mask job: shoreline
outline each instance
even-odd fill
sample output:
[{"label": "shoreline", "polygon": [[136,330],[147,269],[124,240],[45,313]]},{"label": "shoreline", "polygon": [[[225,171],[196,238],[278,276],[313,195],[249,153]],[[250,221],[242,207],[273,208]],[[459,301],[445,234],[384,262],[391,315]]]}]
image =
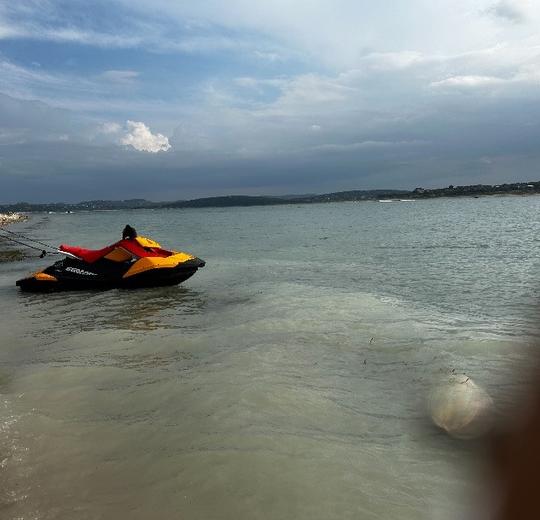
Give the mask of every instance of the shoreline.
[{"label": "shoreline", "polygon": [[[22,249],[10,247],[10,241],[4,237],[0,237],[0,263],[19,261],[25,259],[27,256]],[[0,231],[4,228],[11,224],[28,220],[29,216],[19,213],[0,213]]]},{"label": "shoreline", "polygon": [[382,199],[397,201],[404,199],[418,201],[440,199],[458,199],[469,198],[473,199],[507,197],[527,197],[540,195],[540,180],[530,188],[510,190],[500,188],[495,190],[473,189],[464,190],[461,186],[441,189],[428,189],[418,188],[411,192],[394,193],[380,191],[380,193],[357,191],[336,192],[327,194],[296,198],[290,198],[251,196],[229,196],[211,197],[186,201],[170,202],[158,202],[144,201],[144,204],[130,205],[128,201],[102,201],[71,203],[22,203],[0,206],[4,213],[0,213],[0,228],[4,223],[3,218],[8,218],[7,223],[25,219],[29,213],[51,213],[67,214],[83,212],[125,211],[138,210],[177,210],[211,208],[276,206],[291,205],[305,205],[350,202],[377,202]]},{"label": "shoreline", "polygon": [[23,221],[28,220],[28,216],[18,212],[10,212],[8,213],[0,213],[0,228],[8,225],[14,223]]}]

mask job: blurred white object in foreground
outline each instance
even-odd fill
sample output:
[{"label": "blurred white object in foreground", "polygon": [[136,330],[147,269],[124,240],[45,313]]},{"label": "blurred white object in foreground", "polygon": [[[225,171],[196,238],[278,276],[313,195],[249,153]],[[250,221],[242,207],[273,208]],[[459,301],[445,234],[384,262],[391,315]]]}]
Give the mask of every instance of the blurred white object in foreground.
[{"label": "blurred white object in foreground", "polygon": [[471,439],[481,436],[489,431],[493,424],[493,414],[494,404],[488,393],[472,381],[468,376],[454,376],[438,385],[432,391],[429,398],[429,409],[431,417],[436,426],[444,430],[453,437],[461,439]]}]

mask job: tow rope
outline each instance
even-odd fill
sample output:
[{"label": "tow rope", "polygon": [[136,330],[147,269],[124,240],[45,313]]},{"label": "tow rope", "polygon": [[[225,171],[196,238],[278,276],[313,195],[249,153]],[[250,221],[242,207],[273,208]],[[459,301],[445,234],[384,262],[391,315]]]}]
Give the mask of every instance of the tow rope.
[{"label": "tow rope", "polygon": [[[0,228],[0,238],[8,240],[23,246],[40,252],[39,258],[43,258],[47,255],[58,255],[63,254],[58,249],[36,239],[31,238],[26,236],[21,233],[18,233],[10,231],[9,230]],[[39,247],[36,245],[31,245],[34,244],[38,244],[43,247]],[[45,247],[46,249],[42,248]]]}]

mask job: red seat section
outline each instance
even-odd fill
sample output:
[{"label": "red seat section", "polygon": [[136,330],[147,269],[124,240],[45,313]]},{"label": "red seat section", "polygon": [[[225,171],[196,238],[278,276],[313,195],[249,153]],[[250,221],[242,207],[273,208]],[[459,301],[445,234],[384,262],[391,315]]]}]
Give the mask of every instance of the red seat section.
[{"label": "red seat section", "polygon": [[87,249],[75,246],[71,246],[63,244],[59,246],[59,250],[72,254],[79,258],[88,263],[92,263],[98,260],[112,251],[115,247],[114,245],[110,246],[104,248],[99,250],[95,250]]},{"label": "red seat section", "polygon": [[88,263],[92,263],[107,255],[109,253],[118,247],[121,247],[136,257],[142,258],[145,257],[167,257],[171,255],[171,252],[158,248],[144,248],[139,243],[134,240],[125,239],[114,244],[98,250],[87,249],[75,246],[71,246],[63,244],[59,246],[59,250],[72,254]]},{"label": "red seat section", "polygon": [[141,258],[146,257],[167,257],[171,255],[171,253],[162,249],[158,248],[145,248],[140,245],[136,240],[131,240],[128,239],[119,241],[114,245],[121,247],[125,249],[136,256]]}]

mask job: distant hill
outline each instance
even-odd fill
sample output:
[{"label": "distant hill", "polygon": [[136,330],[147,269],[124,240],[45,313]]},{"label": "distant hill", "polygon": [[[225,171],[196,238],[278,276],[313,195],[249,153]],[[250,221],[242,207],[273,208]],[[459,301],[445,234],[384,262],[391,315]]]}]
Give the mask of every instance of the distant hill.
[{"label": "distant hill", "polygon": [[540,181],[531,181],[529,182],[510,183],[495,185],[482,185],[484,184],[475,185],[455,186],[451,185],[445,188],[427,189],[421,188],[417,188],[411,192],[410,196],[414,198],[460,197],[465,196],[500,195],[508,194],[521,195],[540,193]]},{"label": "distant hill", "polygon": [[289,199],[289,202],[310,203],[335,202],[370,200],[394,196],[407,195],[411,192],[403,190],[353,190],[349,191],[337,192],[319,195],[310,195],[302,196],[296,199]]},{"label": "distant hill", "polygon": [[248,206],[274,205],[279,204],[286,204],[290,201],[277,197],[253,196],[239,196],[233,195],[231,196],[226,196],[202,198],[185,201],[179,201],[167,203],[162,203],[160,207],[173,208],[189,208],[212,207]]},{"label": "distant hill", "polygon": [[154,202],[143,199],[133,199],[112,201],[104,200],[96,200],[77,203],[52,203],[38,204],[23,202],[12,204],[0,205],[0,212],[63,212],[132,209],[226,207],[239,206],[259,206],[293,204],[327,203],[336,202],[407,198],[420,199],[444,197],[476,197],[488,195],[503,195],[507,194],[524,195],[540,193],[540,181],[525,182],[495,185],[489,185],[449,186],[445,188],[428,189],[419,187],[412,191],[400,190],[354,190],[315,195],[254,196],[236,195],[213,197],[167,202]]},{"label": "distant hill", "polygon": [[266,196],[242,196],[236,195],[204,198],[185,201],[179,201],[168,203],[163,203],[161,207],[176,208],[211,207],[244,206],[275,205],[290,204],[313,203],[351,201],[376,199],[385,196],[397,196],[411,193],[403,190],[355,190],[353,191],[348,191],[317,195],[310,194],[306,195]]}]

